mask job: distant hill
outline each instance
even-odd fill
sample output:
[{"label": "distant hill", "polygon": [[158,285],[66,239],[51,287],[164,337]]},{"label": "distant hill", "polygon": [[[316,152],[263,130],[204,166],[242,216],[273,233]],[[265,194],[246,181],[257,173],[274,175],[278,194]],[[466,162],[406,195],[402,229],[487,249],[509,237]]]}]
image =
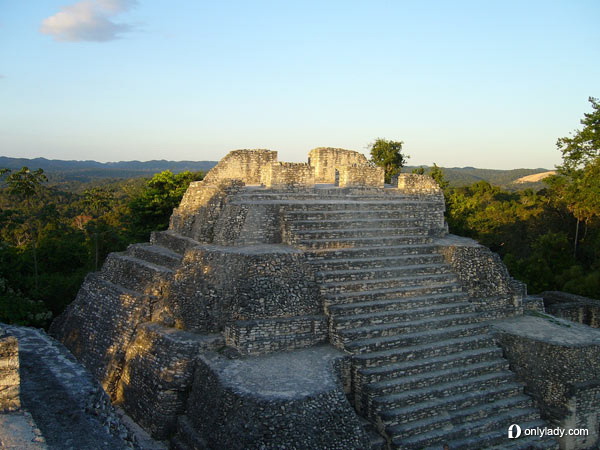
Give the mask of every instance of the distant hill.
[{"label": "distant hill", "polygon": [[[446,180],[448,180],[451,186],[457,187],[470,185],[479,181],[486,181],[493,185],[511,189],[525,189],[531,187],[526,184],[514,184],[516,180],[532,175],[543,173],[547,173],[548,169],[543,168],[531,169],[526,169],[522,168],[518,169],[501,170],[495,169],[483,169],[471,167],[452,167],[448,168],[442,167]],[[403,169],[403,172],[409,172],[416,167],[408,166]]]},{"label": "distant hill", "polygon": [[[83,161],[69,160],[52,160],[44,158],[15,158],[0,156],[0,168],[19,169],[25,165],[32,169],[43,168],[52,183],[61,183],[74,181],[86,183],[104,179],[111,179],[115,180],[139,177],[148,177],[156,173],[166,170],[170,170],[175,173],[186,171],[207,171],[216,165],[218,161],[171,161],[163,160],[141,161],[124,161],[103,163],[90,160]],[[548,169],[541,168],[535,169],[518,169],[506,170],[482,169],[471,167],[443,168],[444,174],[451,186],[466,186],[482,180],[492,184],[511,189],[524,189],[530,187],[536,188],[541,187],[542,183],[522,183],[518,180],[534,175],[549,173]],[[417,166],[406,166],[402,172],[410,172]]]},{"label": "distant hill", "polygon": [[170,170],[175,173],[186,171],[207,171],[216,165],[217,161],[178,161],[156,160],[142,162],[138,161],[124,161],[103,163],[89,160],[84,161],[68,160],[51,160],[44,158],[29,159],[25,158],[15,158],[0,156],[0,168],[19,169],[24,166],[34,169],[41,168],[46,172],[50,180],[55,182],[68,181],[88,182],[103,178],[120,179],[151,176],[155,173]]}]

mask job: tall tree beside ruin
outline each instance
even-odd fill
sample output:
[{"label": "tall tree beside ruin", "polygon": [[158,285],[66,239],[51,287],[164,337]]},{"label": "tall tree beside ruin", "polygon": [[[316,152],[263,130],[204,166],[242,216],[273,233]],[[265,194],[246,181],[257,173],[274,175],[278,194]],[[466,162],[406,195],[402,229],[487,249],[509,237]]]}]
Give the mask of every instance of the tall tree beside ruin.
[{"label": "tall tree beside ruin", "polygon": [[378,138],[370,147],[371,161],[377,165],[384,168],[385,172],[385,182],[390,184],[392,177],[400,173],[401,169],[405,164],[409,156],[402,154],[403,141],[395,141]]},{"label": "tall tree beside ruin", "polygon": [[590,113],[585,113],[583,118],[580,122],[584,127],[580,130],[575,130],[570,137],[558,138],[557,145],[563,156],[563,165],[557,166],[558,176],[551,178],[549,183],[577,220],[574,243],[574,252],[576,252],[580,236],[579,228],[581,222],[588,225],[591,220],[600,218],[600,103],[598,99],[590,96],[589,100],[594,110]]}]

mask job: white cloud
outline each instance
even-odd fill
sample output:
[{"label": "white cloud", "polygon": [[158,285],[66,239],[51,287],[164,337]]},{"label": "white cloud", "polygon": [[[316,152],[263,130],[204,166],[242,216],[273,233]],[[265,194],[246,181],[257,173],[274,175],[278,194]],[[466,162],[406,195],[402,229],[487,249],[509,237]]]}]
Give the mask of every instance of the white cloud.
[{"label": "white cloud", "polygon": [[112,20],[115,16],[132,8],[138,2],[134,0],[83,0],[72,5],[63,7],[61,11],[43,20],[40,29],[41,33],[53,36],[55,40],[71,42],[86,41],[96,41],[100,42],[118,39],[122,33],[130,31],[132,27],[127,24],[116,23]]}]

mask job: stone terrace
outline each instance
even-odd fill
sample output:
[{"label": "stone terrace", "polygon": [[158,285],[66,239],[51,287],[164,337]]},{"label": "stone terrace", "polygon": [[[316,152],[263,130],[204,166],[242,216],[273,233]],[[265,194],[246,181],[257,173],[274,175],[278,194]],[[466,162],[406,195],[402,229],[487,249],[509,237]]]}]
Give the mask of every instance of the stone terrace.
[{"label": "stone terrace", "polygon": [[[439,448],[446,442],[453,448],[557,448],[555,441],[530,439],[506,440],[507,425],[546,426],[535,406],[509,368],[488,328],[487,319],[522,315],[523,289],[488,250],[469,240],[447,239],[443,194],[429,177],[402,174],[396,186],[383,187],[383,173],[354,151],[317,148],[308,164],[277,163],[276,153],[265,150],[232,152],[200,182],[192,184],[172,217],[169,231],[152,234],[151,244],[135,244],[123,253],[110,255],[101,271],[88,277],[76,300],[51,328],[103,385],[109,396],[157,439],[170,440],[175,448],[210,448],[227,441],[229,448],[302,447],[299,436],[314,435],[316,448],[377,448]],[[287,400],[271,401],[268,382],[255,389],[238,390],[231,385],[232,371],[243,378],[241,360],[286,350],[286,357],[267,360],[282,367],[276,371],[278,385],[290,386],[294,378],[293,354],[318,345],[329,349],[319,376],[331,381],[325,392],[309,383]],[[258,414],[235,415],[243,405],[253,405],[269,418],[271,430],[263,430]],[[271,368],[249,362],[253,378],[269,380]],[[369,438],[370,426],[360,427],[361,418],[368,419],[386,441]],[[212,413],[210,428],[201,419]],[[236,428],[227,422],[235,416]]]}]

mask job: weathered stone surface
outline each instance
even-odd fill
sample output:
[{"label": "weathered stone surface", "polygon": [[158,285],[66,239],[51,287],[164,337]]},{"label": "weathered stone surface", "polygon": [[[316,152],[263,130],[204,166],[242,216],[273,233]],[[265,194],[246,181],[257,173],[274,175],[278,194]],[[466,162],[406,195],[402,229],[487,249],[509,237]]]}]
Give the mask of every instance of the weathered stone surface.
[{"label": "weathered stone surface", "polygon": [[187,414],[181,418],[177,436],[178,440],[196,448],[260,449],[303,448],[368,449],[368,440],[359,421],[347,400],[334,369],[334,361],[344,355],[326,346],[243,360],[231,360],[217,354],[206,354],[201,356],[188,402]]},{"label": "weathered stone surface", "polygon": [[161,440],[166,439],[174,433],[178,416],[183,413],[195,366],[196,358],[200,352],[209,350],[224,344],[222,340],[170,328],[151,323],[147,323],[139,326],[132,342],[127,348],[123,370],[115,396],[115,403],[122,406],[127,412],[155,438]]},{"label": "weathered stone surface", "polygon": [[486,317],[491,319],[516,315],[521,315],[523,311],[523,298],[526,294],[526,288],[524,284],[512,278],[498,255],[471,239],[451,235],[436,241],[441,253],[457,275],[464,290],[468,293],[470,301],[477,306],[478,310],[486,313]]},{"label": "weathered stone surface", "polygon": [[589,436],[566,436],[561,439],[561,448],[567,449],[584,448],[592,448],[600,443],[600,331],[595,329],[546,315],[540,314],[536,316],[526,316],[500,321],[494,324],[498,339],[511,365],[512,369],[526,385],[528,390],[538,402],[544,415],[555,425],[567,429],[586,428],[589,432]]},{"label": "weathered stone surface", "polygon": [[161,315],[171,317],[176,327],[197,332],[213,332],[222,331],[225,325],[237,320],[246,320],[319,314],[323,308],[313,273],[302,252],[291,247],[270,245],[266,246],[228,247],[203,245],[188,250],[180,267],[175,274],[175,280],[168,293],[157,308],[161,310]]},{"label": "weathered stone surface", "polygon": [[21,406],[20,397],[19,355],[18,339],[13,336],[8,335],[2,330],[0,330],[0,413],[18,410]]},{"label": "weathered stone surface", "polygon": [[596,328],[600,328],[600,300],[591,299],[577,295],[564,292],[552,291],[545,291],[538,295],[543,299],[547,312],[555,316],[590,326]]},{"label": "weathered stone surface", "polygon": [[239,320],[225,326],[224,332],[226,344],[236,349],[243,354],[263,354],[281,350],[288,350],[309,347],[326,342],[328,338],[327,316],[322,315],[318,316],[299,316],[288,318],[262,319],[256,320]]},{"label": "weathered stone surface", "polygon": [[270,167],[272,163],[277,161],[277,152],[262,149],[256,150],[237,150],[229,152],[219,163],[219,164],[209,171],[204,180],[205,183],[209,184],[224,180],[238,180],[248,185],[261,184],[263,170]]},{"label": "weathered stone surface", "polygon": [[0,327],[19,340],[19,347],[22,407],[31,414],[31,431],[37,437],[36,442],[45,443],[51,448],[70,450],[86,448],[110,450],[132,448],[139,448],[135,434],[125,427],[110,402],[109,398],[95,379],[74,357],[64,346],[47,335],[42,330],[1,324]]},{"label": "weathered stone surface", "polygon": [[356,164],[342,167],[338,170],[339,174],[339,178],[338,183],[340,187],[367,186],[371,186],[380,188],[384,188],[384,168],[369,164]]},{"label": "weathered stone surface", "polygon": [[348,166],[357,165],[361,166],[367,164],[367,160],[365,156],[357,152],[343,149],[322,147],[313,149],[309,153],[309,165],[315,168],[315,183],[336,183],[336,169],[339,173],[339,170]]},{"label": "weathered stone surface", "polygon": [[108,394],[113,396],[123,368],[125,354],[132,341],[134,335],[139,324],[150,320],[152,304],[156,299],[114,284],[103,279],[95,272],[87,276],[75,300],[53,323],[50,329],[52,335],[59,336],[61,340],[69,349],[100,382]]},{"label": "weathered stone surface", "polygon": [[[178,208],[175,208],[170,220],[170,229],[183,236],[205,243],[213,242],[214,236],[219,229],[215,227],[222,211],[227,204],[230,195],[238,191],[243,184],[237,180],[221,180],[217,179],[211,184],[207,178],[201,181],[191,183]],[[233,224],[229,225],[234,228],[239,225]],[[242,217],[237,221],[243,221]]]},{"label": "weathered stone surface", "polygon": [[261,184],[267,187],[305,185],[309,186],[315,184],[315,168],[305,163],[274,162],[261,171]]}]

